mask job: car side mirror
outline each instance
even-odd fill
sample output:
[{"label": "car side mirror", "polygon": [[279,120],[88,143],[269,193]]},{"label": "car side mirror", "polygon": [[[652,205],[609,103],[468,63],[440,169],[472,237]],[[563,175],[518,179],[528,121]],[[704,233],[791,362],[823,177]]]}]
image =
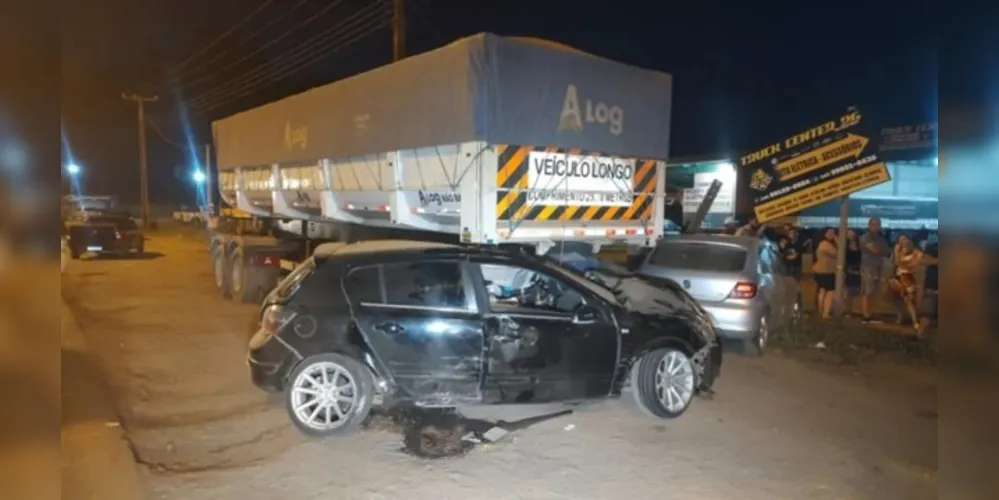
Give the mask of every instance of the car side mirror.
[{"label": "car side mirror", "polygon": [[574,313],[572,321],[575,324],[593,324],[597,322],[599,318],[599,313],[597,309],[590,306],[586,306],[582,306]]}]

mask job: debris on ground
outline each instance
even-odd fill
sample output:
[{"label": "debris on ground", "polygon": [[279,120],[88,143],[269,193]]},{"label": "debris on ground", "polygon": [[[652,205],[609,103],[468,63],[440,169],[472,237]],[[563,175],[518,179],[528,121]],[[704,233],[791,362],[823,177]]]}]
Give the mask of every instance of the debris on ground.
[{"label": "debris on ground", "polygon": [[[389,416],[394,422],[393,428],[401,430],[403,437],[403,446],[401,451],[417,457],[433,459],[462,456],[478,445],[489,445],[497,443],[505,439],[513,432],[544,421],[571,414],[574,410],[566,410],[510,422],[502,420],[494,422],[466,417],[452,410],[410,408],[395,412]],[[575,426],[571,424],[564,429],[571,430]]]}]

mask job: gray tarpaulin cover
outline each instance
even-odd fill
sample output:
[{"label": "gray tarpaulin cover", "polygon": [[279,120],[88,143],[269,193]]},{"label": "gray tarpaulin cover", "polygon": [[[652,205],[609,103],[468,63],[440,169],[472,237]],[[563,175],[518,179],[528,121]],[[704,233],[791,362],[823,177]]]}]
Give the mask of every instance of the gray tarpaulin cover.
[{"label": "gray tarpaulin cover", "polygon": [[563,45],[534,39],[479,34],[401,61],[215,121],[212,125],[219,168],[305,162],[480,140],[493,144],[539,145],[596,151],[619,156],[668,159],[672,79],[668,74],[646,70],[590,55]]}]

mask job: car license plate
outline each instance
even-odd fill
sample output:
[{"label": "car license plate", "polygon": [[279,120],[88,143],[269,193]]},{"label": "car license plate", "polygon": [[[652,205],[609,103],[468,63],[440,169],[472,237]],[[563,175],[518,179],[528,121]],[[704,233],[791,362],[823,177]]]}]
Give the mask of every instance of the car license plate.
[{"label": "car license plate", "polygon": [[104,249],[100,246],[88,246],[87,245],[86,250],[92,252],[99,252],[103,250]]}]

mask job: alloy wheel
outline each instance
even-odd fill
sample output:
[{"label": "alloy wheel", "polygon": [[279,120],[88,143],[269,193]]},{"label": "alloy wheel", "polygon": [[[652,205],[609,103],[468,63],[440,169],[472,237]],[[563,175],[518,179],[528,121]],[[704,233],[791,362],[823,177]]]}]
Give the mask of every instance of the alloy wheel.
[{"label": "alloy wheel", "polygon": [[695,384],[695,374],[690,358],[676,350],[669,350],[660,360],[656,370],[655,379],[655,389],[658,400],[669,412],[675,414],[683,411],[690,402],[693,396]]},{"label": "alloy wheel", "polygon": [[357,383],[345,367],[330,361],[318,361],[300,372],[290,387],[292,412],[301,424],[318,431],[328,431],[340,428],[349,421],[349,417],[357,406],[358,392]]},{"label": "alloy wheel", "polygon": [[767,323],[766,317],[761,317],[758,328],[756,339],[757,348],[758,348],[760,352],[764,351],[767,345],[769,334],[768,321]]}]

